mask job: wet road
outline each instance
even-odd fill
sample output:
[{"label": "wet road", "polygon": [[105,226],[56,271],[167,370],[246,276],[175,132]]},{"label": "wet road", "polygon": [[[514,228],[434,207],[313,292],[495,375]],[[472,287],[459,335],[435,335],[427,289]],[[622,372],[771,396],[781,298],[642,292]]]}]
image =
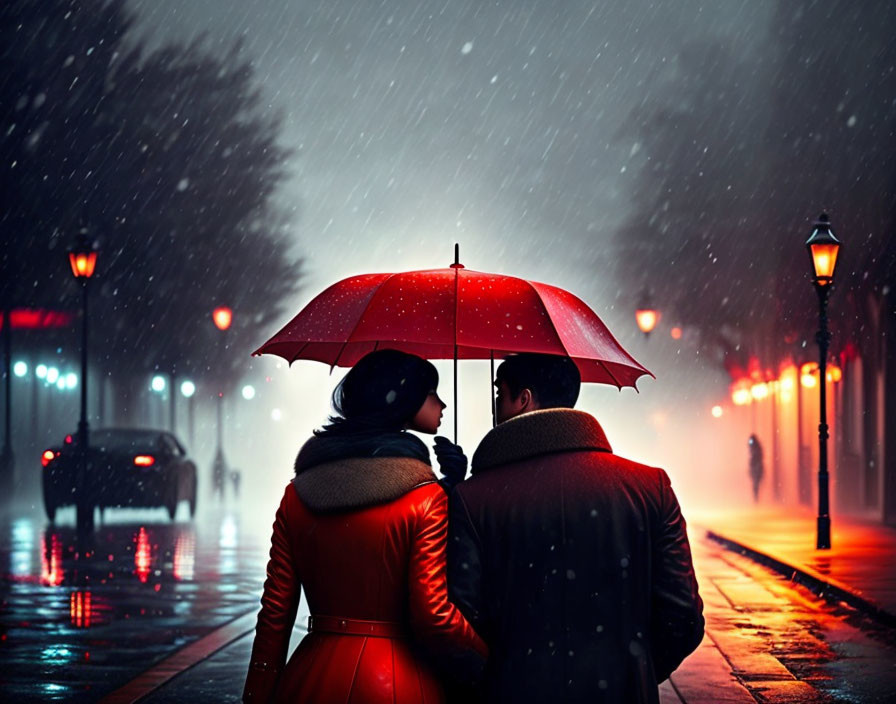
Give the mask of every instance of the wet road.
[{"label": "wet road", "polygon": [[[237,625],[237,636],[202,662],[156,688],[146,701],[239,701],[268,550],[270,519],[222,508],[199,513],[196,522],[169,522],[163,512],[116,512],[98,527],[92,549],[83,555],[75,541],[72,516],[61,513],[59,526],[50,526],[37,512],[14,515],[0,522],[0,565],[3,569],[0,620],[0,684],[5,699],[20,701],[98,701],[192,644],[194,648]],[[686,702],[884,702],[896,688],[896,636],[843,605],[832,605],[777,574],[706,539],[696,527],[692,531],[695,562],[706,607],[707,635],[701,646],[662,689],[663,704]],[[302,636],[301,622],[294,632],[294,643]]]},{"label": "wet road", "polygon": [[98,526],[92,544],[84,549],[75,541],[73,509],[61,510],[56,526],[48,524],[42,514],[26,513],[9,517],[1,524],[0,564],[3,570],[0,621],[0,688],[9,699],[20,701],[94,701],[121,686],[168,655],[239,616],[257,610],[267,552],[267,538],[242,529],[246,519],[237,512],[220,509],[198,514],[197,521],[169,522],[163,511],[114,511]]}]

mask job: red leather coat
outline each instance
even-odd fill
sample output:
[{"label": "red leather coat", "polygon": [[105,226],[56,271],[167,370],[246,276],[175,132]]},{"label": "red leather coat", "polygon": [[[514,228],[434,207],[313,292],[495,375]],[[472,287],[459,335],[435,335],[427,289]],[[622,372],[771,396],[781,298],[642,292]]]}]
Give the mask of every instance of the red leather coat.
[{"label": "red leather coat", "polygon": [[[485,645],[447,597],[446,571],[447,497],[428,466],[419,460],[403,458],[356,458],[314,468],[287,487],[275,519],[269,565],[243,701],[265,701],[414,704],[445,701],[442,686],[424,655],[449,659],[487,653]],[[340,620],[390,622],[391,637],[346,634],[312,627],[285,666],[290,633],[294,623],[302,587],[313,619],[338,624]],[[383,485],[409,473],[418,477],[409,487],[391,486],[392,493],[406,489],[399,497],[387,502],[334,511],[333,502],[361,503],[382,498]],[[369,479],[368,490],[349,478],[353,476]],[[325,511],[310,511],[308,502],[323,504]],[[344,499],[345,492],[362,494]],[[310,477],[310,484],[294,483]]]}]

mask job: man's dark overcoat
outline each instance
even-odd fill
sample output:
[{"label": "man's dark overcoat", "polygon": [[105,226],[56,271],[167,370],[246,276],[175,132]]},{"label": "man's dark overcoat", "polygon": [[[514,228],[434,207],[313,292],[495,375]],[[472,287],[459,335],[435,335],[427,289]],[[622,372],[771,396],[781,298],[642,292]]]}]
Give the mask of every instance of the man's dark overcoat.
[{"label": "man's dark overcoat", "polygon": [[449,589],[452,597],[490,647],[483,698],[489,702],[658,702],[658,686],[702,640],[704,622],[685,524],[667,474],[661,469],[635,463],[614,455],[598,422],[588,413],[567,409],[549,409],[524,414],[497,426],[487,434],[473,456],[471,478],[457,486],[452,495],[449,546]]}]

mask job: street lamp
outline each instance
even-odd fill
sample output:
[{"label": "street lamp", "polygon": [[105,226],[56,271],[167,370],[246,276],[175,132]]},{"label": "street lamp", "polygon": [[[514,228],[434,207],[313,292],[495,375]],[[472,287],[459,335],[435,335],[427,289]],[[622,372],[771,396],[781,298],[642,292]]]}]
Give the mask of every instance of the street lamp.
[{"label": "street lamp", "polygon": [[[215,457],[213,463],[213,487],[215,492],[220,492],[223,499],[224,481],[227,471],[226,461],[223,454],[222,439],[222,431],[223,421],[222,414],[223,392],[219,391],[217,395],[217,444]],[[215,326],[223,332],[229,328],[232,322],[233,312],[229,307],[219,306],[211,313]]]},{"label": "street lamp", "polygon": [[636,321],[639,328],[644,334],[646,338],[655,327],[659,320],[660,316],[659,312],[651,305],[651,297],[646,287],[641,294],[641,303],[636,310]]},{"label": "street lamp", "polygon": [[815,337],[819,347],[819,374],[820,412],[819,435],[819,504],[817,522],[817,549],[831,549],[831,540],[829,505],[829,481],[827,457],[827,440],[829,436],[826,409],[826,368],[827,354],[831,336],[827,326],[827,301],[834,276],[840,244],[832,232],[828,215],[823,212],[814,224],[812,233],[806,245],[812,259],[813,267],[813,281],[819,301],[819,329]]},{"label": "street lamp", "polygon": [[[79,535],[83,535],[92,530],[93,516],[93,506],[87,495],[86,481],[87,477],[87,459],[89,432],[87,417],[87,394],[88,388],[87,369],[88,347],[88,283],[95,271],[97,251],[94,245],[88,238],[86,228],[81,227],[73,247],[68,253],[70,265],[74,276],[82,287],[82,329],[81,352],[81,396],[80,419],[78,425],[78,468],[76,486],[76,521]],[[47,375],[47,381],[54,383],[50,377],[51,368]]]}]

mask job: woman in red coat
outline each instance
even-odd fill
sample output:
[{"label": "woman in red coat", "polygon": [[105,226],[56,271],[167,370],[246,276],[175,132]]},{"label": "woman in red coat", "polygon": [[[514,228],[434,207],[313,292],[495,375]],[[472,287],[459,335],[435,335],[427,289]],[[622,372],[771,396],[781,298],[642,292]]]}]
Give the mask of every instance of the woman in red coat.
[{"label": "woman in red coat", "polygon": [[[267,575],[243,699],[247,702],[277,702],[426,704],[444,701],[444,691],[431,663],[449,664],[454,670],[481,665],[487,652],[484,644],[447,596],[446,569],[447,499],[430,466],[427,447],[405,428],[435,434],[445,406],[437,396],[438,373],[433,365],[418,357],[390,349],[367,354],[348,374],[334,392],[333,404],[337,414],[303,446],[295,462],[296,477],[286,489],[275,519]],[[309,632],[286,663],[290,633],[294,624],[302,588],[310,610]]]}]

